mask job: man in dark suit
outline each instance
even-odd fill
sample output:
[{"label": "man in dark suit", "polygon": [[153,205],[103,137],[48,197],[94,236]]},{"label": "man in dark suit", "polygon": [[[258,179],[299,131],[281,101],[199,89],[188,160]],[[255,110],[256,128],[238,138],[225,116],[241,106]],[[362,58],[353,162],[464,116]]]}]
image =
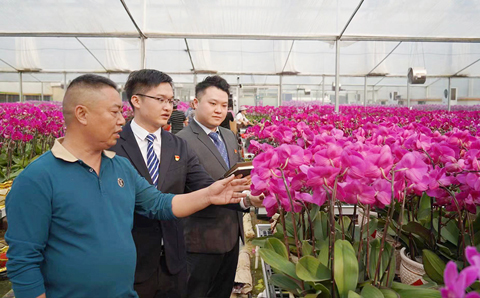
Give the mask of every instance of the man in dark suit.
[{"label": "man in dark suit", "polygon": [[[125,91],[134,110],[134,119],[125,125],[117,143],[112,149],[119,155],[128,158],[140,174],[152,184],[156,184],[159,190],[176,194],[180,194],[203,188],[215,182],[199,163],[195,153],[188,147],[185,141],[160,128],[167,123],[173,109],[173,100],[174,96],[171,77],[159,71],[146,69],[131,73],[125,86]],[[140,215],[135,214],[132,232],[137,251],[137,261],[134,287],[140,298],[185,297],[187,288],[187,273],[185,245],[181,221],[162,221],[152,220]],[[158,177],[151,177],[149,165],[158,167]],[[152,160],[153,156],[148,155],[148,146],[152,147],[158,162]]]},{"label": "man in dark suit", "polygon": [[[189,269],[188,292],[188,297],[196,298],[200,297],[223,298],[230,297],[234,281],[239,251],[239,239],[243,237],[243,221],[241,212],[211,206],[183,219]],[[207,78],[196,86],[194,103],[195,107],[195,116],[188,126],[176,135],[188,142],[189,147],[194,149],[201,163],[214,180],[221,179],[230,167],[242,160],[236,137],[231,130],[219,127],[227,113],[228,104],[229,84],[222,78],[217,76]]]}]

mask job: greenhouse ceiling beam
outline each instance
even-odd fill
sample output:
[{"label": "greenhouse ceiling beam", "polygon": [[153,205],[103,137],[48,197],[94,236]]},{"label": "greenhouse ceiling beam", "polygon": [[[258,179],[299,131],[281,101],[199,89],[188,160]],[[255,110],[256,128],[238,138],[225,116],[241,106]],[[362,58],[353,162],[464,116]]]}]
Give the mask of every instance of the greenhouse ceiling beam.
[{"label": "greenhouse ceiling beam", "polygon": [[[180,39],[186,38],[189,39],[236,39],[259,40],[309,40],[332,41],[336,40],[337,36],[333,35],[312,35],[308,36],[284,35],[254,35],[220,34],[198,34],[164,33],[147,33],[149,32],[145,33],[144,32],[145,38]],[[0,37],[80,37],[103,38],[139,38],[139,33],[129,32],[111,32],[103,33],[93,32],[89,33],[83,32],[0,32]]]},{"label": "greenhouse ceiling beam", "polygon": [[[37,82],[42,83],[57,83],[60,81],[58,80],[54,81],[50,80],[44,81],[29,81],[23,80],[24,83],[39,83]],[[0,78],[0,82],[3,83],[15,83],[18,81],[6,80],[1,80]]]},{"label": "greenhouse ceiling beam", "polygon": [[385,77],[381,78],[378,82],[377,80],[377,83],[374,84],[373,87],[377,86],[381,81],[385,79]]},{"label": "greenhouse ceiling beam", "polygon": [[480,61],[480,59],[477,59],[477,60],[466,66],[460,70],[458,71],[454,74],[452,75],[454,76],[458,76],[459,74],[460,73],[468,68],[472,66],[478,62]]},{"label": "greenhouse ceiling beam", "polygon": [[[102,74],[130,74],[132,71],[118,71],[90,70],[85,70],[73,69],[71,70],[41,70],[33,72],[34,73],[56,74],[73,73],[79,73],[83,74],[87,73]],[[274,73],[250,72],[229,72],[219,71],[214,74],[221,75],[236,75],[245,76],[249,75],[268,76],[272,76],[276,77],[281,75],[280,74]],[[281,74],[282,76],[287,77],[322,77],[322,76],[335,78],[335,74],[322,74],[300,73],[297,74]],[[372,75],[368,78],[406,78],[408,75]],[[364,78],[365,74],[343,74],[339,77]],[[196,74],[190,71],[183,72],[168,72],[169,75],[194,75]],[[0,73],[14,73],[21,72],[26,73],[30,73],[33,71],[25,71],[19,70],[15,71],[9,70],[0,70]],[[429,75],[428,78],[448,78],[453,76],[449,74],[446,75]],[[467,76],[459,76],[455,78],[480,78],[480,75],[471,75]]]},{"label": "greenhouse ceiling beam", "polygon": [[184,38],[185,43],[186,47],[186,50],[190,60],[192,68],[192,71],[195,73],[196,72],[195,67],[191,54],[188,43],[186,38]]},{"label": "greenhouse ceiling beam", "polygon": [[68,37],[75,38],[73,37],[86,38],[132,38],[139,39],[139,33],[130,32],[120,33],[116,32],[108,33],[81,33],[53,32],[22,32],[16,33],[4,32],[0,32],[0,37]]},{"label": "greenhouse ceiling beam", "polygon": [[[298,88],[295,86],[307,86],[318,87],[319,84],[308,83],[296,84],[290,83],[286,84],[282,83],[284,91],[296,90]],[[243,88],[253,87],[272,88],[277,88],[280,84],[264,84],[266,85],[260,84],[241,84]],[[59,80],[51,80],[41,81],[37,79],[34,81],[26,81],[24,78],[23,83],[38,83],[36,82],[43,83],[57,83]],[[341,87],[357,87],[363,90],[364,85],[352,84],[342,84]],[[405,87],[405,85],[379,85],[379,87]],[[181,81],[177,81],[176,84],[194,84],[191,82]],[[18,81],[8,81],[0,79],[0,82],[14,83]],[[418,87],[419,88],[425,86],[414,85],[409,86],[412,88]],[[231,87],[235,87],[239,85],[236,84],[230,84]],[[311,91],[317,91],[321,92],[321,90],[314,90],[313,87]],[[328,90],[324,91],[332,92],[334,91]]]},{"label": "greenhouse ceiling beam", "polygon": [[128,8],[124,0],[120,0],[124,8],[132,22],[138,32],[139,36],[136,36],[143,39],[147,38],[140,28],[139,27],[136,22]]},{"label": "greenhouse ceiling beam", "polygon": [[[310,86],[314,87],[319,85],[317,84],[310,83],[306,84],[281,84],[288,87],[283,91],[289,91],[298,89],[295,87],[289,87],[292,86]],[[242,84],[242,86],[247,88],[250,87],[272,88],[276,88],[280,85],[276,84],[268,84],[264,85],[260,84],[255,85],[253,84]],[[59,81],[51,80],[41,81],[37,79],[39,81],[27,81],[23,80],[23,83],[38,83],[36,82],[45,83],[56,83]],[[359,89],[363,89],[363,85],[347,84],[346,85],[342,84],[342,88],[345,87],[358,87]],[[405,85],[383,85],[380,87],[405,87]],[[8,81],[0,79],[0,83],[15,83],[18,81]],[[193,82],[179,81],[175,83],[182,84],[190,84]],[[239,86],[236,84],[232,84],[229,86],[234,87]],[[321,90],[314,90],[312,87],[312,91],[316,91],[321,92]],[[416,86],[412,85],[411,87],[424,87],[422,86]],[[331,90],[326,90],[329,91]]]},{"label": "greenhouse ceiling beam", "polygon": [[[0,58],[0,62],[1,60],[2,62],[10,67],[16,71],[14,72],[19,72],[19,69],[18,69],[4,60]],[[11,72],[13,73],[12,70]]]},{"label": "greenhouse ceiling beam", "polygon": [[407,42],[439,42],[460,43],[480,43],[480,38],[466,38],[440,37],[420,36],[416,37],[406,36],[359,36],[361,35],[356,36],[350,35],[352,36],[344,36],[340,39],[343,41],[383,41],[400,42],[398,41]]},{"label": "greenhouse ceiling beam", "polygon": [[[304,40],[327,41],[335,41],[339,37],[335,35],[261,35],[221,34],[193,34],[171,33],[142,33],[147,38],[164,38],[181,39],[185,38],[190,39],[235,39],[258,40]],[[480,38],[464,38],[442,37],[418,36],[419,37],[403,36],[373,36],[351,35],[343,35],[340,41],[388,41],[397,42],[401,41],[406,42],[439,42],[462,43],[480,43]],[[77,33],[73,32],[0,32],[0,37],[85,37],[108,38],[139,38],[139,33],[129,32],[112,32],[102,33],[94,32],[90,33],[80,32]]]},{"label": "greenhouse ceiling beam", "polygon": [[399,47],[402,42],[401,41],[384,57],[370,72],[366,75],[368,76],[373,73],[373,71],[385,61],[395,50]]},{"label": "greenhouse ceiling beam", "polygon": [[[317,86],[320,84],[308,83],[302,83],[298,84],[290,83],[283,83],[283,86]],[[363,89],[364,85],[365,84],[341,84],[341,88],[346,87],[358,87]],[[381,84],[378,86],[389,87],[407,87],[404,85],[395,84],[387,85],[381,85]],[[424,88],[426,86],[420,85],[411,85],[411,88],[415,88],[416,87],[420,88],[420,87]],[[246,84],[242,84],[243,86],[247,87],[250,85]],[[262,85],[254,85],[257,86],[264,86]]]},{"label": "greenhouse ceiling beam", "polygon": [[107,69],[101,62],[90,50],[78,37],[74,38],[85,48],[88,52],[100,65],[107,73],[108,71]]},{"label": "greenhouse ceiling beam", "polygon": [[344,33],[347,29],[349,25],[360,8],[364,1],[365,0],[361,0],[353,13],[346,24],[338,37],[338,39],[341,39]]},{"label": "greenhouse ceiling beam", "polygon": [[33,73],[28,73],[29,75],[39,82],[43,83],[42,82],[42,81],[38,79],[38,78],[33,75]]},{"label": "greenhouse ceiling beam", "polygon": [[176,38],[199,39],[231,39],[264,40],[310,40],[331,41],[335,41],[337,37],[336,35],[312,35],[308,36],[290,35],[272,35],[264,34],[266,35],[246,34],[191,34],[169,33],[145,33],[150,38]]},{"label": "greenhouse ceiling beam", "polygon": [[438,82],[441,78],[437,78],[437,79],[425,87],[429,87],[434,84]]},{"label": "greenhouse ceiling beam", "polygon": [[[259,40],[305,40],[328,41],[334,41],[338,39],[338,36],[334,35],[287,35],[250,35],[230,34],[232,35],[224,34],[188,34],[166,33],[147,33],[146,34],[148,38],[177,38],[200,39],[236,39]],[[426,37],[418,36],[420,37],[398,36],[379,36],[343,35],[340,39],[340,41],[386,41],[401,42],[399,41],[408,42],[447,42],[470,43],[480,43],[480,38],[459,38],[437,37]]]},{"label": "greenhouse ceiling beam", "polygon": [[291,52],[292,52],[295,41],[296,40],[292,40],[292,43],[288,54],[283,68],[281,72],[282,76],[284,72],[288,62]]}]

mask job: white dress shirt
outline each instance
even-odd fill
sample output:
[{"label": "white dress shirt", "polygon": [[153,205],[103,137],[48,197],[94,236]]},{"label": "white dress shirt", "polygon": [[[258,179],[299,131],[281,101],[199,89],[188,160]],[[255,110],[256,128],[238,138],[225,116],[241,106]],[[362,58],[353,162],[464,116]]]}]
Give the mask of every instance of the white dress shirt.
[{"label": "white dress shirt", "polygon": [[[208,137],[209,133],[214,132],[219,133],[221,142],[224,142],[219,132],[218,127],[216,127],[213,131],[202,124],[194,117],[194,121],[202,128],[207,135]],[[246,209],[251,208],[245,206],[244,198],[241,198],[241,200],[239,203],[241,207],[241,208]],[[243,191],[243,193],[247,193],[247,196],[251,195],[249,190],[245,190],[247,191]],[[212,138],[210,137],[208,138],[215,144]]]},{"label": "white dress shirt", "polygon": [[[148,165],[147,155],[148,147],[148,142],[147,137],[150,133],[135,122],[135,118],[131,122],[131,128],[141,152],[146,165]],[[154,151],[158,158],[160,164],[161,150],[161,128],[154,132],[156,137],[153,143]],[[162,247],[164,242],[162,237],[161,242]]]},{"label": "white dress shirt", "polygon": [[[208,137],[209,135],[209,133],[213,132],[218,133],[222,142],[224,142],[222,137],[220,133],[219,133],[218,126],[213,130],[212,130],[208,128],[202,124],[194,117],[194,121],[202,128],[207,135]],[[212,138],[210,137],[208,138],[215,144]]]},{"label": "white dress shirt", "polygon": [[[148,164],[147,157],[148,146],[148,142],[147,137],[150,133],[135,122],[135,118],[131,122],[131,128],[141,152],[146,165]],[[154,150],[160,162],[161,152],[161,128],[154,132],[156,138],[153,143]]]}]

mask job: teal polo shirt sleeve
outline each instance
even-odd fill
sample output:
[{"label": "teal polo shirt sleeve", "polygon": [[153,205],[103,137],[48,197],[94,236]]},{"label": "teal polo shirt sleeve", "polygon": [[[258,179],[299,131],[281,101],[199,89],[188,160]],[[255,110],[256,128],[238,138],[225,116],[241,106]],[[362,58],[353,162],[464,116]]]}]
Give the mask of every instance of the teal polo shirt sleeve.
[{"label": "teal polo shirt sleeve", "polygon": [[[135,212],[150,219],[169,220],[177,219],[172,210],[172,202],[174,195],[160,192],[157,188],[146,181],[146,179],[138,174],[138,173],[128,160],[124,159],[128,162],[128,166],[135,180]],[[125,158],[116,156],[115,158],[119,158],[123,159]]]},{"label": "teal polo shirt sleeve", "polygon": [[140,176],[127,159],[116,156],[112,158],[103,156],[99,176],[91,168],[80,160],[68,161],[54,157],[51,152],[47,152],[29,165],[15,180],[11,190],[6,199],[6,207],[9,225],[5,238],[9,245],[7,268],[16,298],[31,298],[46,293],[48,298],[70,297],[101,297],[124,298],[138,297],[133,289],[136,254],[131,232],[134,211],[154,219],[164,220],[175,219],[171,207],[174,195],[162,193]]},{"label": "teal polo shirt sleeve", "polygon": [[135,212],[150,219],[165,220],[172,220],[177,219],[172,210],[172,200],[175,195],[173,194],[163,193],[154,186],[149,183],[145,178],[139,175],[128,159],[117,155],[113,159],[121,164],[123,169],[129,173],[130,179],[134,181],[135,203]]}]

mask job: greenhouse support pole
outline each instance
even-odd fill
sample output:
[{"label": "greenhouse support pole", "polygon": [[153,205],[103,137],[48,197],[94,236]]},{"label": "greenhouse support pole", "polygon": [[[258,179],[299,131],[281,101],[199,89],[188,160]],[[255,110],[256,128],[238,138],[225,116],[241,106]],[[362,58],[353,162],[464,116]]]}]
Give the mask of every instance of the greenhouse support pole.
[{"label": "greenhouse support pole", "polygon": [[[236,98],[233,102],[233,109],[235,116],[238,112],[239,108],[239,103],[240,85],[240,79],[241,78],[237,77]],[[197,79],[196,73],[194,76],[195,85],[196,85]]]},{"label": "greenhouse support pole", "polygon": [[470,78],[469,80],[468,89],[468,97],[472,97],[473,95],[474,79]]},{"label": "greenhouse support pole", "polygon": [[282,91],[283,93],[282,86],[283,77],[281,74],[279,77],[279,85],[278,92],[277,103],[277,107],[281,106],[282,102]]},{"label": "greenhouse support pole", "polygon": [[324,104],[325,94],[325,77],[323,74],[322,83],[322,105]]},{"label": "greenhouse support pole", "polygon": [[364,82],[364,107],[366,107],[367,103],[367,78],[365,75]]},{"label": "greenhouse support pole", "polygon": [[40,82],[41,86],[41,101],[44,101],[44,87],[43,82]]},{"label": "greenhouse support pole", "polygon": [[448,103],[447,109],[449,113],[451,110],[451,79],[449,76],[448,81],[448,86],[447,91],[448,89],[447,96],[447,105]]},{"label": "greenhouse support pole", "polygon": [[140,38],[141,38],[141,69],[145,69],[146,67],[146,54],[145,39],[142,35]]},{"label": "greenhouse support pole", "polygon": [[238,112],[239,108],[239,97],[240,89],[238,85],[236,88],[236,100],[234,100],[233,105],[234,105],[233,109],[235,116]]},{"label": "greenhouse support pole", "polygon": [[65,91],[65,93],[68,86],[67,85],[67,75],[65,71],[64,73],[64,88],[63,88]]},{"label": "greenhouse support pole", "polygon": [[336,43],[336,56],[335,61],[336,65],[335,72],[335,112],[338,113],[339,111],[339,59],[340,49],[339,40],[337,39],[335,45]]},{"label": "greenhouse support pole", "polygon": [[23,73],[21,72],[19,72],[19,85],[20,83],[19,88],[20,86],[19,93],[19,100],[20,102],[24,102],[23,93]]},{"label": "greenhouse support pole", "polygon": [[407,78],[407,107],[410,108],[410,84]]}]

